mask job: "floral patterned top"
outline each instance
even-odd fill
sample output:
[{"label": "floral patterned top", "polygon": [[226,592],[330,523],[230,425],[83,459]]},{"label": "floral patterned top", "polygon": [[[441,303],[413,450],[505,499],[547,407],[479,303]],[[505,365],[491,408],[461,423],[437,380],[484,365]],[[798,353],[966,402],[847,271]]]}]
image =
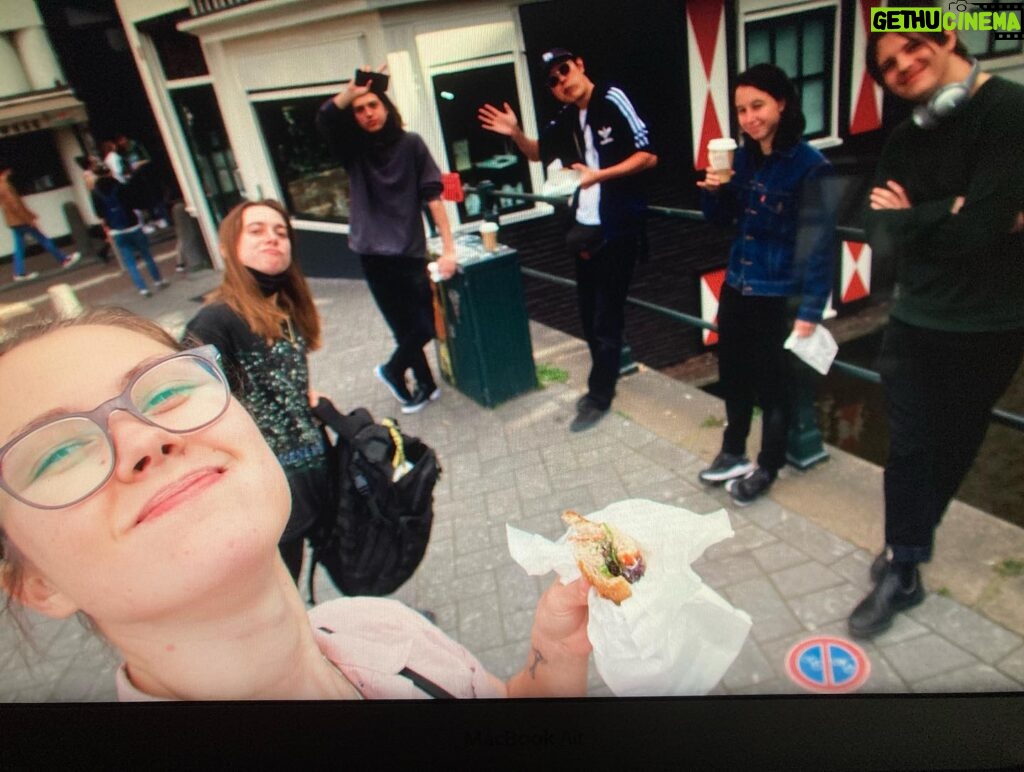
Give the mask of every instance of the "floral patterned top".
[{"label": "floral patterned top", "polygon": [[234,394],[251,414],[285,471],[292,489],[293,509],[282,540],[287,541],[306,533],[325,503],[322,493],[326,490],[327,470],[326,446],[323,432],[308,404],[309,380],[306,343],[300,334],[277,340],[270,346],[249,328],[245,321],[224,303],[217,302],[204,307],[187,325],[186,337],[216,346],[221,355],[223,367]]}]

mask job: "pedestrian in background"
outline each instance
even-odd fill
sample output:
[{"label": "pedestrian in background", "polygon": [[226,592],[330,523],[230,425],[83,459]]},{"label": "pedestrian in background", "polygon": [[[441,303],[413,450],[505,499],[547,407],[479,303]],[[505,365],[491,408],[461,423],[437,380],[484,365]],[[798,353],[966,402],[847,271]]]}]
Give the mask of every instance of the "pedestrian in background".
[{"label": "pedestrian in background", "polygon": [[293,578],[297,580],[303,563],[304,537],[321,514],[329,510],[327,448],[324,435],[311,409],[319,398],[310,388],[307,353],[321,347],[320,321],[306,281],[292,253],[294,237],[287,212],[278,202],[267,200],[239,204],[226,215],[219,228],[220,251],[225,263],[223,282],[206,300],[206,304],[188,324],[185,337],[197,343],[216,344],[233,392],[252,415],[285,472],[291,492],[291,512],[278,548]]},{"label": "pedestrian in background", "polygon": [[156,287],[162,289],[168,285],[162,277],[151,251],[149,240],[136,216],[130,200],[127,187],[115,179],[105,164],[99,164],[93,168],[97,176],[91,196],[95,211],[104,222],[108,234],[115,244],[123,262],[123,266],[141,295],[148,297],[152,294],[142,277],[136,265],[136,258],[142,258]]},{"label": "pedestrian in background", "polygon": [[163,229],[169,227],[170,215],[167,206],[163,183],[158,179],[156,170],[151,161],[151,157],[145,147],[122,133],[115,141],[116,147],[126,166],[129,186],[133,189],[133,196],[141,210],[149,214],[153,226]]},{"label": "pedestrian in background", "polygon": [[[437,262],[441,278],[450,278],[456,270],[455,249],[448,217],[441,198],[442,184],[438,167],[420,135],[404,130],[401,115],[386,94],[387,76],[361,69],[367,82],[360,86],[354,78],[338,94],[323,103],[316,118],[318,129],[350,177],[350,246],[360,257],[367,283],[377,305],[393,333],[396,346],[389,360],[375,368],[375,373],[401,404],[402,413],[416,413],[441,395],[423,348],[435,336],[432,297],[426,265],[426,240],[422,208],[427,206],[442,241],[442,253]],[[410,392],[406,374],[411,369],[414,385]]]},{"label": "pedestrian in background", "polygon": [[566,237],[567,250],[575,265],[579,314],[592,359],[587,392],[577,402],[577,413],[570,426],[570,431],[583,431],[595,425],[610,409],[619,375],[625,320],[625,304],[635,264],[641,248],[646,205],[642,172],[658,164],[647,126],[622,89],[607,83],[595,84],[587,74],[583,59],[561,47],[543,53],[538,64],[552,96],[564,106],[535,140],[524,133],[510,105],[484,105],[477,115],[484,129],[509,137],[530,161],[543,161],[547,166],[557,159],[564,169],[575,169],[580,178],[578,194],[574,197],[573,223]]},{"label": "pedestrian in background", "polygon": [[29,274],[25,274],[25,237],[30,236],[56,259],[62,268],[69,268],[80,260],[81,255],[77,251],[68,256],[48,237],[37,228],[38,215],[27,206],[10,181],[13,170],[10,166],[0,167],[0,204],[6,225],[12,230],[14,244],[13,259],[13,281],[23,281],[35,278],[39,275],[38,270]]},{"label": "pedestrian in background", "polygon": [[865,63],[874,80],[892,94],[915,105],[912,116],[894,128],[883,150],[870,196],[866,227],[874,259],[895,261],[897,291],[879,357],[890,442],[884,477],[886,547],[870,567],[875,586],[849,616],[850,634],[867,639],[890,627],[896,613],[920,603],[924,597],[918,565],[932,558],[935,532],[948,505],[972,465],[986,432],[994,405],[1008,387],[1024,356],[1024,145],[1021,141],[1021,117],[1024,113],[1024,86],[983,72],[952,31],[936,33],[870,33]]},{"label": "pedestrian in background", "polygon": [[[797,92],[784,72],[772,64],[758,64],[737,76],[733,99],[744,141],[734,156],[734,174],[709,169],[701,182],[703,211],[708,221],[737,228],[737,236],[731,247],[718,312],[719,381],[724,395],[727,420],[721,451],[699,477],[703,483],[717,484],[723,481],[736,504],[747,505],[766,493],[784,465],[795,384],[793,355],[782,347],[791,331],[802,337],[811,335],[820,321],[831,289],[834,258],[834,192],[828,182],[833,169],[821,153],[802,140],[805,119]],[[762,409],[762,442],[756,465],[750,462],[745,451],[755,404]]]}]

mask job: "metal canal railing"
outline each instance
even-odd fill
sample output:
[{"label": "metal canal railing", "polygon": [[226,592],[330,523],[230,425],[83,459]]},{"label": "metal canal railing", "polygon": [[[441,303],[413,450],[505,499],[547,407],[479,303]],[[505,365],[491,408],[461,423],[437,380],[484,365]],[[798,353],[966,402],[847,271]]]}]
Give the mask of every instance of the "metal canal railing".
[{"label": "metal canal railing", "polygon": [[[798,382],[798,400],[790,432],[787,460],[799,469],[805,469],[829,457],[814,414],[812,385],[805,377]],[[499,217],[498,198],[506,198],[543,203],[556,207],[568,205],[568,199],[564,196],[556,197],[498,189],[492,183],[484,182],[475,187],[465,186],[465,193],[473,192],[480,196],[485,220],[497,222]],[[701,318],[628,295],[627,303],[661,315],[692,327],[717,332],[717,326]],[[701,211],[649,205],[647,210],[650,215],[694,222],[705,222]],[[860,380],[876,384],[882,382],[879,373],[874,370],[836,359],[831,366],[847,375]],[[1024,417],[996,407],[992,412],[991,421],[1024,433]],[[569,288],[575,288],[576,284],[574,280],[526,267],[520,266],[521,273],[525,276]],[[865,243],[866,235],[862,229],[838,225],[835,232],[838,239]],[[627,348],[622,364],[622,373],[635,371],[636,367]]]}]

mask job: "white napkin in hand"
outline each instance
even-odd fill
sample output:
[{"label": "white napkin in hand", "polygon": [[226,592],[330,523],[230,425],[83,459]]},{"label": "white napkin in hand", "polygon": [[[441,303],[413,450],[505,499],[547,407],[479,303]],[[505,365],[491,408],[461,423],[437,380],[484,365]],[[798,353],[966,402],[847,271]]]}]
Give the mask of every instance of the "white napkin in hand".
[{"label": "white napkin in hand", "polygon": [[810,366],[822,374],[827,374],[838,350],[838,345],[829,331],[821,324],[817,324],[813,333],[805,337],[799,337],[794,330],[784,343],[784,348],[791,351]]},{"label": "white napkin in hand", "polygon": [[[632,499],[615,503],[587,517],[595,522],[607,522],[632,536],[643,549],[647,571],[632,587],[633,594],[618,606],[590,590],[588,631],[597,671],[616,696],[672,696],[705,694],[717,684],[740,651],[752,623],[746,612],[736,609],[708,588],[690,566],[709,546],[734,534],[725,510],[702,516],[684,509],[641,499]],[[555,570],[565,584],[580,576],[566,534],[554,542],[506,525],[510,554],[532,576]]]}]

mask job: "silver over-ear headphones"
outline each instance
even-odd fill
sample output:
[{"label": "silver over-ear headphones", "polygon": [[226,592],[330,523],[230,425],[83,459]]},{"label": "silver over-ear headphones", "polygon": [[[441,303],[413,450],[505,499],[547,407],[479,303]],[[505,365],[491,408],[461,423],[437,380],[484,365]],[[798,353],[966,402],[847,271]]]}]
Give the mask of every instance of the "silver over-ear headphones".
[{"label": "silver over-ear headphones", "polygon": [[971,69],[966,79],[962,82],[955,83],[944,86],[937,90],[927,103],[916,107],[913,112],[912,119],[917,126],[926,129],[935,128],[945,118],[961,109],[970,98],[971,92],[980,72],[979,62],[973,58]]}]

